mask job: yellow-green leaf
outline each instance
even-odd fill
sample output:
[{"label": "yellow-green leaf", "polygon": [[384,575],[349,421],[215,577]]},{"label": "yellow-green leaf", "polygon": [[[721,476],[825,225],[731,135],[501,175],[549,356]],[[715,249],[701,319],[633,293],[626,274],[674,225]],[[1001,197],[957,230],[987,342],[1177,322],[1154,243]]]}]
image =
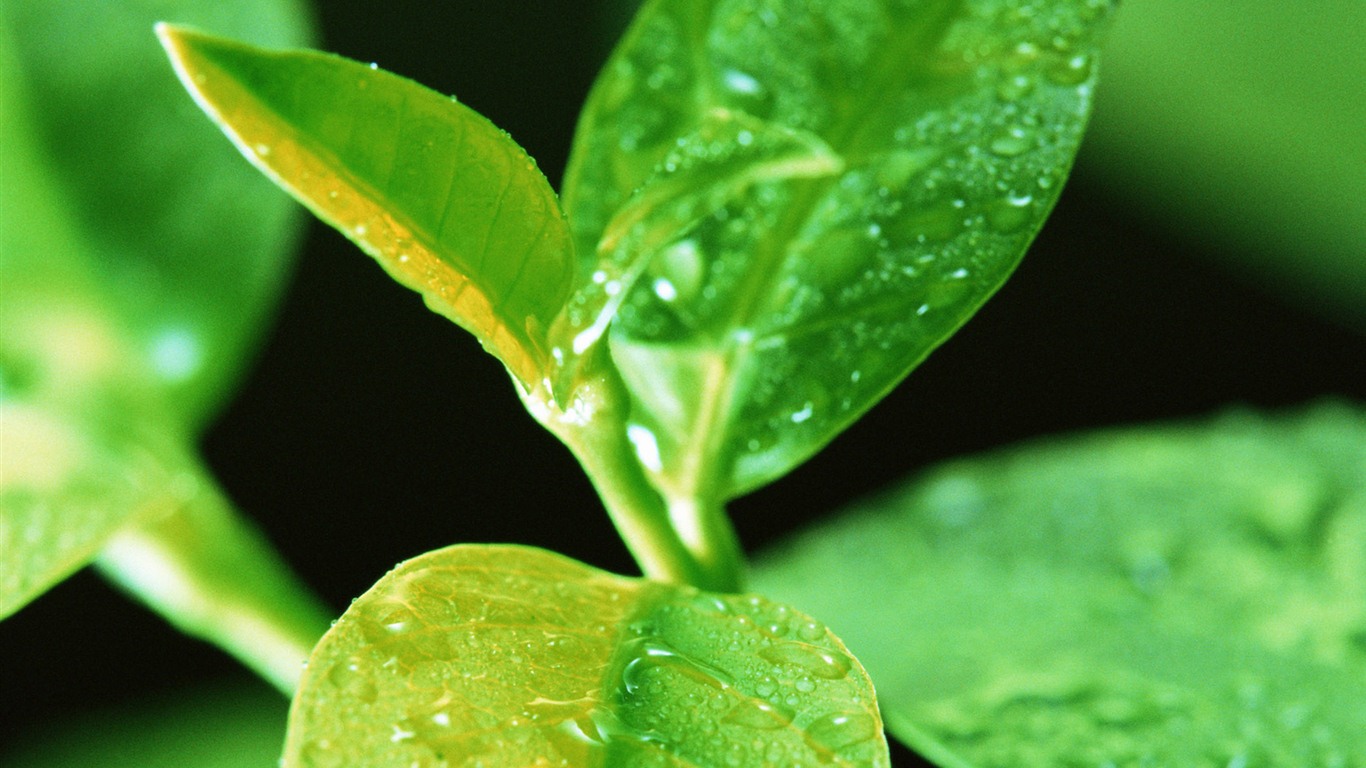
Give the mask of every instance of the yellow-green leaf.
[{"label": "yellow-green leaf", "polygon": [[463,104],[403,78],[344,58],[308,51],[275,52],[164,25],[158,30],[183,82],[199,103],[253,163],[318,215],[370,253],[396,280],[420,292],[430,307],[471,331],[529,389],[542,379],[549,355],[544,335],[568,296],[574,267],[569,232],[552,189],[530,158],[503,132]]},{"label": "yellow-green leaf", "polygon": [[287,768],[451,766],[659,766],[663,768],[765,766],[887,766],[889,757],[870,682],[837,638],[813,618],[758,597],[701,593],[693,589],[609,574],[555,554],[525,547],[464,545],[431,552],[400,565],[354,603],[315,650],[293,708],[283,765]]}]

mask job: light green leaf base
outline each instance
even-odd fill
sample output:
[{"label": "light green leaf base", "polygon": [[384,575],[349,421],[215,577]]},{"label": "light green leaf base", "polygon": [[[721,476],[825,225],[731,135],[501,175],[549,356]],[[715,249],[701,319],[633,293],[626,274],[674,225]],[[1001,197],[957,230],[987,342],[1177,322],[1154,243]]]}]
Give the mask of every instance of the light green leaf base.
[{"label": "light green leaf base", "polygon": [[400,565],[354,603],[316,649],[291,713],[284,768],[393,768],[569,766],[693,767],[788,766],[888,766],[887,748],[871,686],[861,667],[822,624],[790,608],[757,597],[707,594],[693,589],[609,574],[545,551],[523,547],[463,545],[435,551]]},{"label": "light green leaf base", "polygon": [[1274,418],[1235,412],[1206,424],[1154,427],[1041,443],[983,459],[954,462],[768,554],[755,571],[757,589],[827,618],[874,675],[891,731],[944,765],[980,768],[1081,765],[1293,768],[1366,766],[1366,495],[1366,411],[1342,405],[1328,405]]}]

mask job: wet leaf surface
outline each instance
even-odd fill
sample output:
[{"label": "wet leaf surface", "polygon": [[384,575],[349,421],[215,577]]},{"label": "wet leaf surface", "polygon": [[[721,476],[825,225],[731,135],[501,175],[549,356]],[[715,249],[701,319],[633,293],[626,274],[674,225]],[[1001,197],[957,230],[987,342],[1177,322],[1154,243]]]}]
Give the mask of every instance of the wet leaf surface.
[{"label": "wet leaf surface", "polygon": [[568,308],[559,347],[567,357],[604,336],[633,398],[630,416],[643,461],[668,496],[715,488],[726,498],[773,480],[803,461],[855,420],[960,326],[1010,274],[1056,199],[1079,142],[1094,86],[1097,37],[1112,4],[1101,0],[1079,2],[690,0],[647,3],[596,83],[580,125],[563,193],[581,260],[581,287]]},{"label": "wet leaf surface", "polygon": [[[876,681],[891,732],[949,766],[1145,765],[1302,767],[1366,765],[1366,533],[1366,415],[1358,408],[1330,405],[1272,418],[1237,412],[1206,424],[1144,428],[1050,442],[950,464],[770,553],[756,570],[755,587],[827,618],[865,663]],[[852,599],[875,587],[878,600]]]},{"label": "wet leaf surface", "polygon": [[547,180],[513,140],[470,108],[404,78],[336,56],[306,51],[272,52],[178,28],[163,28],[161,35],[186,87],[250,160],[318,215],[368,252],[399,282],[419,292],[431,308],[471,331],[529,390],[541,380],[550,358],[544,335],[569,293],[573,263],[568,228]]},{"label": "wet leaf surface", "polygon": [[887,766],[887,750],[871,686],[859,665],[824,625],[790,608],[754,596],[712,595],[687,588],[611,575],[555,554],[524,547],[463,545],[439,550],[401,564],[354,603],[315,651],[292,713],[284,764],[289,768],[450,766]]}]

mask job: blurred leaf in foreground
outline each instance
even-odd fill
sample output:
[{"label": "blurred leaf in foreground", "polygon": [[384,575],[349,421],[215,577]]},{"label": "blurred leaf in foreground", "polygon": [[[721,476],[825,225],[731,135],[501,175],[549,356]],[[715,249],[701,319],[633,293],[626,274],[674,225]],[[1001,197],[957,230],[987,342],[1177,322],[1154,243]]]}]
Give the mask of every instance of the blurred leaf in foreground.
[{"label": "blurred leaf in foreground", "polygon": [[878,687],[889,730],[945,766],[1157,765],[1361,768],[1366,762],[1366,498],[1366,411],[1341,405],[1328,405],[1274,418],[1236,412],[1207,424],[1145,428],[1051,442],[942,466],[900,490],[770,552],[755,573],[756,588],[826,618],[867,665]]}]

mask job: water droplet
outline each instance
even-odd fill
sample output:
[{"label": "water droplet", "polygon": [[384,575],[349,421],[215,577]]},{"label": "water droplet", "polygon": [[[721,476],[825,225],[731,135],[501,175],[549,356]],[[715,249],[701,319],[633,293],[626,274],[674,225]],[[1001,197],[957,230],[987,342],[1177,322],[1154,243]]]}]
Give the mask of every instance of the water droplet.
[{"label": "water droplet", "polygon": [[1024,153],[1030,148],[1031,144],[1025,130],[1018,126],[1014,126],[997,135],[989,144],[989,149],[997,155],[1005,157],[1013,157]]},{"label": "water droplet", "polygon": [[989,225],[996,231],[1002,234],[1009,234],[1019,231],[1032,221],[1032,206],[1033,198],[1028,195],[1012,195],[986,208],[986,219]]},{"label": "water droplet", "polygon": [[785,727],[792,721],[794,713],[784,707],[763,701],[749,700],[741,700],[723,718],[724,723],[760,730],[774,730]]},{"label": "water droplet", "polygon": [[806,729],[811,738],[829,748],[837,751],[876,738],[878,730],[876,721],[870,714],[856,713],[836,713],[822,717],[814,721]]},{"label": "water droplet", "polygon": [[1027,95],[1033,89],[1034,81],[1030,76],[1023,74],[1015,74],[1004,79],[997,89],[997,95],[1004,101],[1016,101]]},{"label": "water droplet", "polygon": [[328,682],[334,686],[340,694],[368,703],[377,700],[378,694],[376,687],[367,674],[362,671],[362,660],[358,657],[352,657],[348,660],[335,664],[327,675]]},{"label": "water droplet", "polygon": [[847,656],[836,651],[801,642],[784,642],[767,647],[760,651],[760,655],[765,659],[775,664],[784,664],[796,666],[814,676],[826,679],[842,679],[850,672],[851,663]]},{"label": "water droplet", "polygon": [[302,750],[300,756],[306,768],[340,768],[344,762],[344,757],[338,750],[334,749],[330,741],[326,739],[320,739],[307,745]]},{"label": "water droplet", "polygon": [[153,369],[160,378],[173,382],[179,382],[188,379],[199,369],[202,362],[202,351],[196,338],[186,327],[168,328],[156,336],[151,345],[150,354]]},{"label": "water droplet", "polygon": [[655,293],[660,299],[666,302],[671,302],[678,298],[678,292],[676,287],[666,278],[661,277],[655,279],[652,286]]},{"label": "water droplet", "polygon": [[814,410],[814,406],[812,402],[806,401],[802,408],[791,415],[791,421],[798,424],[806,422],[813,416]]},{"label": "water droplet", "polygon": [[261,157],[265,157],[269,155],[272,149],[267,145],[262,143],[258,143],[253,146],[253,150],[256,155]]},{"label": "water droplet", "polygon": [[722,76],[723,82],[728,89],[737,93],[751,96],[760,94],[763,90],[762,85],[753,76],[739,70],[731,69],[725,71]]},{"label": "water droplet", "polygon": [[802,640],[809,641],[815,641],[825,638],[826,634],[826,627],[818,621],[813,619],[802,623],[798,630],[798,635]]},{"label": "water droplet", "polygon": [[1080,54],[1058,59],[1046,68],[1046,75],[1050,81],[1056,84],[1066,86],[1074,86],[1082,84],[1092,75],[1092,60],[1088,55]]}]

